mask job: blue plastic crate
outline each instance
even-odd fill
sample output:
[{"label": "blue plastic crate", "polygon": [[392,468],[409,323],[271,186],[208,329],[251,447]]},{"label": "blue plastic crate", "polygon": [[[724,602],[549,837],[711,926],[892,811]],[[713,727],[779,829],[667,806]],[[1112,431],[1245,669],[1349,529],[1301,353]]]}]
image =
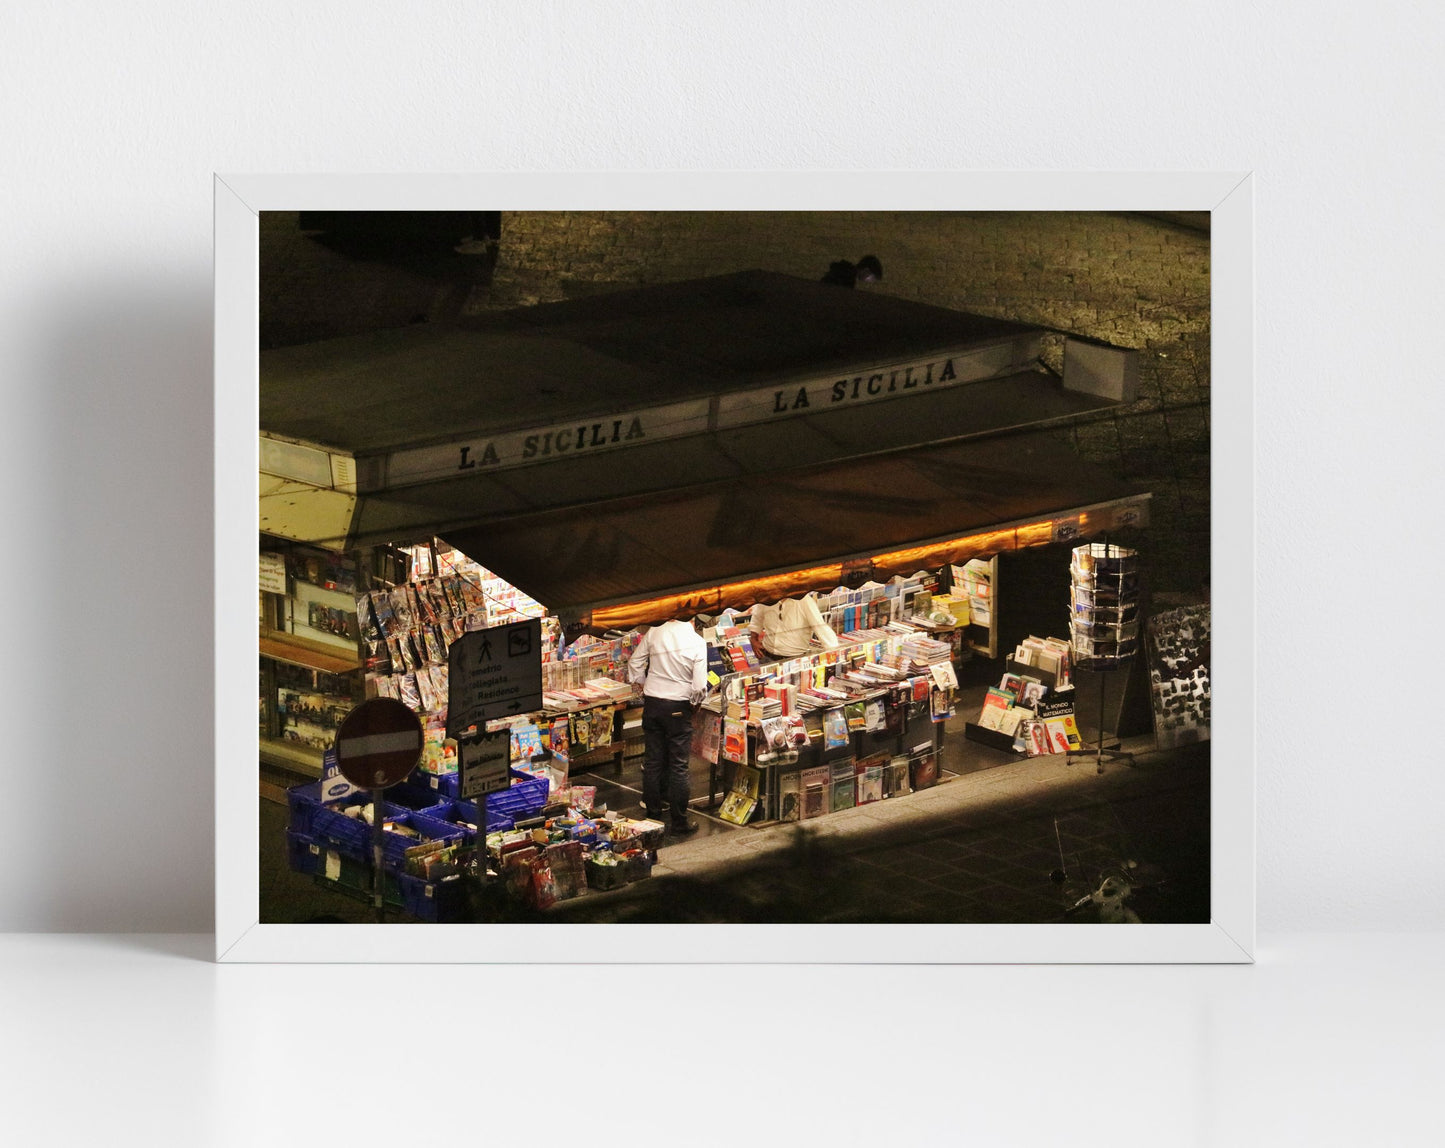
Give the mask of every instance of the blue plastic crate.
[{"label": "blue plastic crate", "polygon": [[321,808],[320,791],[322,784],[318,781],[289,788],[286,792],[289,812],[289,829],[297,833],[310,833],[315,811]]},{"label": "blue plastic crate", "polygon": [[[537,815],[546,804],[550,788],[548,780],[513,771],[511,776],[525,778],[505,790],[487,795],[486,830],[490,832],[511,828],[516,821]],[[456,801],[451,815],[476,825],[476,803],[467,801]]]},{"label": "blue plastic crate", "polygon": [[432,774],[418,768],[409,777],[406,784],[412,787],[429,790],[441,798],[454,799],[459,795],[458,774]]},{"label": "blue plastic crate", "polygon": [[403,866],[406,850],[431,841],[463,842],[467,834],[460,827],[432,820],[421,814],[409,814],[388,820],[392,823],[404,824],[421,834],[421,839],[416,839],[393,833],[385,833],[383,839],[383,862],[388,868],[399,869]]},{"label": "blue plastic crate", "polygon": [[414,814],[410,819],[411,825],[434,839],[445,839],[454,835],[460,835],[461,840],[468,845],[475,843],[475,833],[464,825],[458,823],[460,816],[455,807],[458,803],[450,803],[439,812],[433,810],[423,814]]},{"label": "blue plastic crate", "polygon": [[306,874],[313,874],[323,870],[325,850],[308,834],[288,830],[286,834],[288,866],[295,872]]},{"label": "blue plastic crate", "polygon": [[[320,887],[341,892],[369,901],[372,894],[372,881],[370,867],[358,861],[342,856],[336,879],[327,876],[324,867],[313,876],[313,881]],[[386,871],[384,875],[383,900],[388,907],[403,908],[403,899],[397,875]]]},{"label": "blue plastic crate", "polygon": [[431,882],[402,873],[397,875],[403,910],[422,920],[434,922],[456,921],[463,918],[467,904],[463,877],[451,877]]},{"label": "blue plastic crate", "polygon": [[[365,820],[345,816],[341,810],[356,802],[350,802],[331,807],[321,807],[314,813],[311,836],[328,848],[333,848],[347,856],[359,859],[370,858],[372,828]],[[387,820],[409,815],[412,811],[383,802],[383,817]]]},{"label": "blue plastic crate", "polygon": [[385,792],[385,799],[388,804],[397,806],[412,812],[421,812],[435,808],[449,799],[443,795],[427,787],[412,784],[408,782],[388,788]]},{"label": "blue plastic crate", "polygon": [[[419,839],[388,832],[383,833],[383,864],[389,868],[401,868],[407,849],[431,840],[461,842],[466,832],[457,826],[429,819],[422,815],[390,807],[386,811],[386,823],[403,824],[418,831],[422,835]],[[316,822],[313,838],[323,850],[332,849],[354,860],[369,862],[372,854],[372,827],[362,820],[349,818],[323,810]]]},{"label": "blue plastic crate", "polygon": [[[289,827],[292,831],[303,833],[314,833],[316,824],[323,814],[338,814],[345,809],[370,803],[372,799],[369,791],[358,790],[340,799],[329,802],[322,802],[322,782],[313,782],[288,789]],[[387,791],[387,808],[405,809],[410,807],[396,807]]]}]

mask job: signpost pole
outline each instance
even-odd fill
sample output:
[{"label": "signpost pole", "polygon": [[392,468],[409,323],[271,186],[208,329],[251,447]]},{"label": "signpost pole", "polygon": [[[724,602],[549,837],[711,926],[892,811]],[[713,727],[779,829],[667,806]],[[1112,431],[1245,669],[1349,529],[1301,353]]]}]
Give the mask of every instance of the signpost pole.
[{"label": "signpost pole", "polygon": [[506,790],[509,784],[510,734],[507,730],[487,734],[487,721],[540,710],[543,702],[542,632],[539,618],[465,632],[448,650],[448,704],[447,735],[457,740],[459,796],[476,801],[478,813],[476,856],[478,880],[484,884],[486,872],[486,823],[487,793]]},{"label": "signpost pole", "polygon": [[458,775],[460,796],[465,800],[475,800],[477,812],[476,862],[479,885],[484,885],[486,872],[486,827],[488,796],[489,792],[505,790],[509,784],[510,732],[505,730],[458,739]]},{"label": "signpost pole", "polygon": [[371,843],[372,847],[373,873],[373,902],[377,923],[384,923],[384,812],[384,788],[379,787],[372,789],[373,811]]},{"label": "signpost pole", "polygon": [[385,789],[407,777],[420,759],[424,743],[421,722],[415,713],[399,700],[378,696],[363,702],[349,712],[338,728],[334,744],[339,773],[348,782],[359,789],[369,790],[372,800],[372,893],[377,922],[384,921],[385,872],[384,859]]},{"label": "signpost pole", "polygon": [[[477,833],[477,875],[480,888],[485,893],[488,856],[486,846],[486,827],[488,795],[484,792],[477,799],[478,816]],[[480,903],[485,905],[485,897]]]}]

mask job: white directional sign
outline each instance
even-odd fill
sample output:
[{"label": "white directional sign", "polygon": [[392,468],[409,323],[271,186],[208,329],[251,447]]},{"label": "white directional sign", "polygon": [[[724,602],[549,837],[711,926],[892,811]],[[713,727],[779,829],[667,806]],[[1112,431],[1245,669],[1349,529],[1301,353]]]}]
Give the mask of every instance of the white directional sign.
[{"label": "white directional sign", "polygon": [[475,741],[458,741],[459,763],[459,784],[461,798],[470,799],[489,793],[509,788],[510,731],[505,729],[495,733],[483,734]]},{"label": "white directional sign", "polygon": [[484,721],[538,710],[542,708],[541,622],[537,618],[465,633],[450,646],[449,657],[448,734],[453,737],[473,726],[480,727]]}]

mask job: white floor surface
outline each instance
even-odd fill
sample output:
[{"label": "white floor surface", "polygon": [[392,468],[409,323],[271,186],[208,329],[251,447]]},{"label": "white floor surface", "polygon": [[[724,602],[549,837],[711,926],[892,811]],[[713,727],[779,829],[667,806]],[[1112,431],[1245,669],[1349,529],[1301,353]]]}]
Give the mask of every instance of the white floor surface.
[{"label": "white floor surface", "polygon": [[1437,1099],[1445,1076],[1445,934],[1262,936],[1255,966],[1094,967],[1076,966],[215,966],[209,936],[3,935],[0,949],[0,1142],[18,1145],[310,1145],[507,1143],[933,1145],[1441,1145],[1445,1130]]}]

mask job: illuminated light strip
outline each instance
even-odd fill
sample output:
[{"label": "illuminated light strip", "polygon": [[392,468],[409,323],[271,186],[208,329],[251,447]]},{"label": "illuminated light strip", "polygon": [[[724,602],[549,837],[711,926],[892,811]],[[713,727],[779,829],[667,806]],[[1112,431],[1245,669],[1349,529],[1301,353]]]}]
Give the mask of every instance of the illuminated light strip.
[{"label": "illuminated light strip", "polygon": [[[640,601],[594,608],[585,620],[592,626],[608,629],[624,629],[669,618],[718,613],[726,606],[744,608],[761,601],[775,601],[842,584],[845,562],[831,564],[733,582]],[[1122,508],[1142,509],[1149,496],[1144,495],[1073,513],[1025,523],[1005,528],[873,555],[869,560],[874,574],[887,576],[964,561],[969,558],[1035,547],[1053,542],[1056,528],[1063,525],[1075,526],[1081,535],[1112,527],[1113,513]]]}]

